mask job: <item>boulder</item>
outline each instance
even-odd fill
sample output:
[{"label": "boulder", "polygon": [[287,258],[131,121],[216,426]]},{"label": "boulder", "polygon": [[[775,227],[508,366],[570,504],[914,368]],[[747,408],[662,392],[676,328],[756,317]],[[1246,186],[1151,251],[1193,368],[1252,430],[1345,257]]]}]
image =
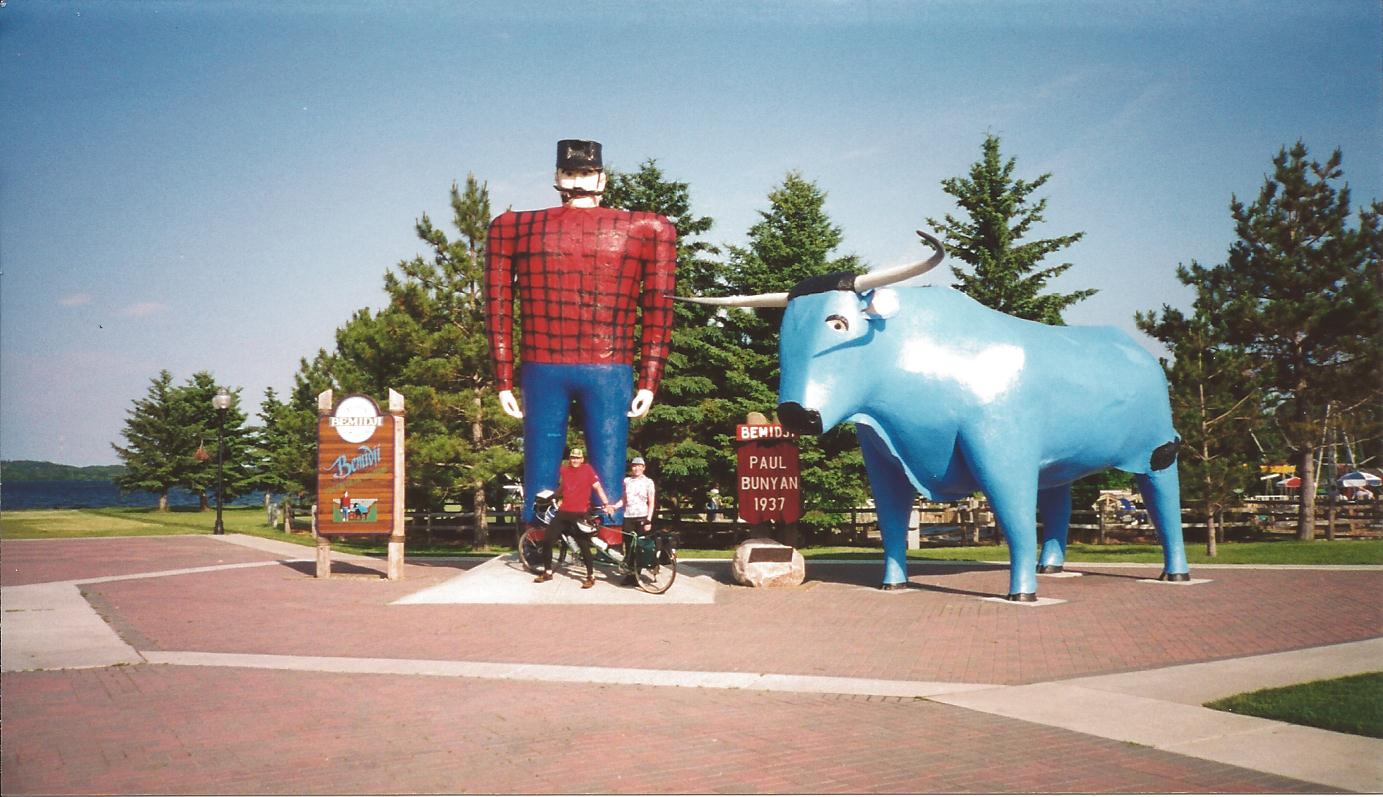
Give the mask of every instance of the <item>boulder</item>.
[{"label": "boulder", "polygon": [[737,546],[732,565],[732,574],[737,583],[754,587],[779,587],[800,585],[805,577],[805,563],[801,554],[795,549],[768,538],[751,538]]}]

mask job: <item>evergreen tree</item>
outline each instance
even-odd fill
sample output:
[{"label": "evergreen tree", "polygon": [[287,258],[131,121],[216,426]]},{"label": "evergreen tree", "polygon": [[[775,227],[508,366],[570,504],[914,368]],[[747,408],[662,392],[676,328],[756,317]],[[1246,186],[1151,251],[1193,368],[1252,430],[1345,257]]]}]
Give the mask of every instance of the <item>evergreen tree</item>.
[{"label": "evergreen tree", "polygon": [[133,407],[128,411],[122,436],[126,439],[127,446],[112,445],[126,470],[115,480],[122,492],[143,491],[159,495],[158,511],[168,511],[168,493],[180,480],[179,454],[191,455],[195,450],[195,440],[175,415],[175,389],[170,371],[162,370],[152,381],[146,396],[133,402]]},{"label": "evergreen tree", "polygon": [[325,390],[340,391],[341,397],[347,394],[335,377],[336,357],[322,348],[312,360],[301,358],[299,368],[294,377],[294,385],[286,401],[280,402],[271,389],[261,406],[260,417],[264,424],[259,433],[256,458],[260,466],[260,484],[268,489],[278,489],[299,500],[317,495],[317,429],[318,423],[317,396]]},{"label": "evergreen tree", "polygon": [[[198,442],[198,447],[191,457],[179,457],[180,467],[178,485],[198,495],[201,510],[206,510],[214,499],[217,485],[217,440],[222,443],[222,484],[225,502],[247,493],[255,486],[251,431],[245,427],[246,416],[239,406],[239,389],[230,390],[231,402],[224,415],[224,427],[218,410],[214,408],[212,401],[219,388],[208,371],[198,371],[175,393],[173,405],[175,418]],[[196,451],[202,451],[205,457],[196,455]]]},{"label": "evergreen tree", "polygon": [[[631,423],[630,447],[650,461],[650,475],[658,480],[661,504],[682,507],[696,506],[709,485],[727,480],[735,466],[724,447],[716,447],[707,432],[734,424],[724,410],[720,386],[728,366],[726,354],[717,339],[718,329],[711,323],[715,310],[694,303],[677,302],[669,356],[655,403],[646,416]],[[655,160],[649,158],[632,174],[608,168],[608,184],[602,203],[609,207],[659,213],[673,222],[678,232],[677,292],[682,295],[708,295],[720,289],[719,264],[712,258],[719,250],[700,238],[713,226],[713,219],[693,213],[688,183],[666,179]]]},{"label": "evergreen tree", "polygon": [[968,178],[958,177],[942,180],[943,190],[955,198],[966,219],[962,220],[947,213],[943,223],[929,217],[926,222],[943,240],[951,256],[971,266],[973,274],[951,266],[957,281],[953,286],[991,308],[1019,317],[1050,324],[1062,324],[1063,309],[1096,293],[1095,289],[1065,293],[1043,293],[1048,282],[1071,268],[1071,262],[1044,268],[1038,266],[1044,258],[1082,239],[1084,232],[1021,243],[1035,225],[1043,221],[1048,199],[1043,198],[1030,205],[1031,195],[1051,178],[1050,172],[1030,181],[1014,178],[1016,159],[1002,160],[999,138],[988,134],[982,146],[982,158],[971,166]]},{"label": "evergreen tree", "polygon": [[[759,212],[760,220],[749,231],[746,247],[731,246],[725,274],[731,292],[739,294],[785,292],[807,277],[843,271],[858,273],[864,271],[856,257],[834,255],[844,236],[823,208],[827,194],[796,172],[789,172],[782,185],[769,192],[769,210]],[[732,310],[718,317],[721,331],[720,341],[728,360],[722,388],[730,425],[716,438],[721,450],[730,451],[733,423],[742,422],[748,412],[757,411],[772,416],[776,408],[779,373],[778,345],[783,309],[761,308],[754,310]],[[853,424],[844,424],[817,437],[799,439],[804,518],[807,523],[834,523],[842,518],[821,511],[825,508],[859,506],[869,494]]]},{"label": "evergreen tree", "polygon": [[[169,490],[176,485],[198,495],[202,509],[207,509],[209,501],[207,490],[216,486],[216,451],[219,417],[211,401],[218,388],[211,374],[204,371],[195,373],[185,385],[173,387],[171,374],[165,369],[152,382],[146,398],[135,401],[128,415],[123,435],[128,443],[125,447],[112,445],[128,470],[116,481],[122,491],[145,490],[159,495],[159,511],[167,511]],[[255,483],[250,446],[250,431],[244,428],[245,415],[238,409],[238,390],[231,391],[232,401],[225,415],[223,478],[227,500],[246,493]]]},{"label": "evergreen tree", "polygon": [[424,214],[414,228],[431,252],[400,263],[384,277],[390,304],[376,314],[362,308],[338,332],[332,375],[342,389],[381,397],[392,387],[405,397],[408,435],[407,458],[410,505],[434,507],[451,500],[470,504],[477,519],[477,546],[488,545],[487,508],[499,495],[500,476],[517,470],[522,461],[517,449],[518,423],[501,412],[490,397],[493,391],[487,340],[484,333],[483,249],[490,213],[488,190],[471,175],[463,188],[453,183],[450,196],[454,225],[461,235],[453,241]]},{"label": "evergreen tree", "polygon": [[1230,205],[1238,239],[1231,245],[1226,263],[1207,268],[1193,262],[1186,275],[1203,289],[1229,344],[1245,348],[1256,379],[1265,387],[1264,404],[1292,450],[1302,483],[1297,535],[1302,540],[1314,539],[1315,449],[1321,443],[1330,413],[1349,415],[1362,409],[1374,413],[1381,397],[1379,375],[1383,370],[1383,278],[1380,274],[1380,217],[1383,207],[1378,201],[1359,211],[1357,226],[1348,226],[1352,211],[1348,186],[1334,187],[1343,177],[1341,152],[1337,149],[1324,164],[1308,159],[1308,148],[1299,140],[1290,150],[1280,150],[1257,198],[1247,206],[1234,197]]},{"label": "evergreen tree", "polygon": [[[1174,424],[1182,438],[1179,465],[1184,501],[1199,503],[1207,520],[1207,555],[1214,557],[1224,532],[1217,521],[1226,507],[1257,481],[1255,434],[1260,418],[1259,391],[1248,374],[1249,360],[1241,348],[1225,343],[1223,330],[1216,327],[1216,309],[1205,292],[1199,290],[1191,316],[1164,304],[1160,314],[1154,311],[1135,315],[1138,327],[1167,346],[1174,359],[1162,361],[1169,382]],[[1183,283],[1196,287],[1189,270],[1179,265],[1177,275]]]},{"label": "evergreen tree", "polygon": [[266,390],[258,415],[262,425],[258,428],[253,445],[252,452],[258,486],[266,490],[301,497],[305,494],[304,482],[309,478],[315,478],[314,449],[307,442],[307,436],[295,432],[292,405],[279,399],[275,390],[271,387]]}]

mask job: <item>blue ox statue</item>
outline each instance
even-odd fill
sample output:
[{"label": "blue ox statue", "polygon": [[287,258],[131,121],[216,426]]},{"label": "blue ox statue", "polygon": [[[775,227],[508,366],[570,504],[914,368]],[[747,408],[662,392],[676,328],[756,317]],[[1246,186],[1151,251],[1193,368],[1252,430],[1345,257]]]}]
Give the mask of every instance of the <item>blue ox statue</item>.
[{"label": "blue ox statue", "polygon": [[[931,500],[959,500],[980,489],[987,496],[1010,549],[1010,601],[1036,601],[1036,574],[1062,570],[1072,505],[1071,484],[1079,478],[1112,467],[1135,474],[1164,549],[1163,581],[1189,581],[1181,528],[1176,433],[1173,429],[1165,377],[1157,360],[1116,328],[1048,326],[999,313],[952,289],[941,287],[885,287],[934,268],[946,254],[937,238],[918,232],[937,253],[927,261],[862,275],[840,273],[805,279],[788,293],[690,299],[722,306],[786,308],[780,332],[780,421],[799,434],[818,434],[846,420],[855,422],[882,530],[885,562],[883,589],[906,583],[906,528],[917,493]],[[1040,509],[1045,527],[1039,566],[1036,544],[1036,513]]]}]

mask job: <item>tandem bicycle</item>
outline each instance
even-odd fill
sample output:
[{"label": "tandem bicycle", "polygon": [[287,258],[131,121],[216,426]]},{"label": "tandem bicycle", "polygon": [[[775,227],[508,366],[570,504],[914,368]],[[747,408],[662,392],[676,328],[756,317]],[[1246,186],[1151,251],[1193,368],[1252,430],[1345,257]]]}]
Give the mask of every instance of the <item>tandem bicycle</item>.
[{"label": "tandem bicycle", "polygon": [[[595,511],[578,523],[582,534],[591,535],[593,562],[604,567],[614,567],[617,573],[631,578],[641,590],[654,594],[662,594],[670,588],[676,577],[677,559],[674,534],[656,531],[650,534],[623,531],[623,553],[613,549],[596,534],[601,526],[599,512]],[[536,527],[527,529],[518,540],[518,556],[525,570],[535,574],[541,573],[543,568],[543,535],[548,532],[558,511],[553,490],[543,490],[535,495],[534,508]],[[553,567],[565,565],[569,558],[575,563],[579,544],[568,531],[554,542]]]}]

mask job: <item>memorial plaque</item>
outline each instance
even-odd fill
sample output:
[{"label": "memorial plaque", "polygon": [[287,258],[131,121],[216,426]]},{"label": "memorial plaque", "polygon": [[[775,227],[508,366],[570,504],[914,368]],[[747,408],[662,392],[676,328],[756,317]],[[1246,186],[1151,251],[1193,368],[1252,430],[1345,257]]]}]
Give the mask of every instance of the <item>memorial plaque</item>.
[{"label": "memorial plaque", "polygon": [[788,562],[792,561],[794,549],[790,547],[759,546],[752,548],[748,553],[748,563],[763,562]]}]

